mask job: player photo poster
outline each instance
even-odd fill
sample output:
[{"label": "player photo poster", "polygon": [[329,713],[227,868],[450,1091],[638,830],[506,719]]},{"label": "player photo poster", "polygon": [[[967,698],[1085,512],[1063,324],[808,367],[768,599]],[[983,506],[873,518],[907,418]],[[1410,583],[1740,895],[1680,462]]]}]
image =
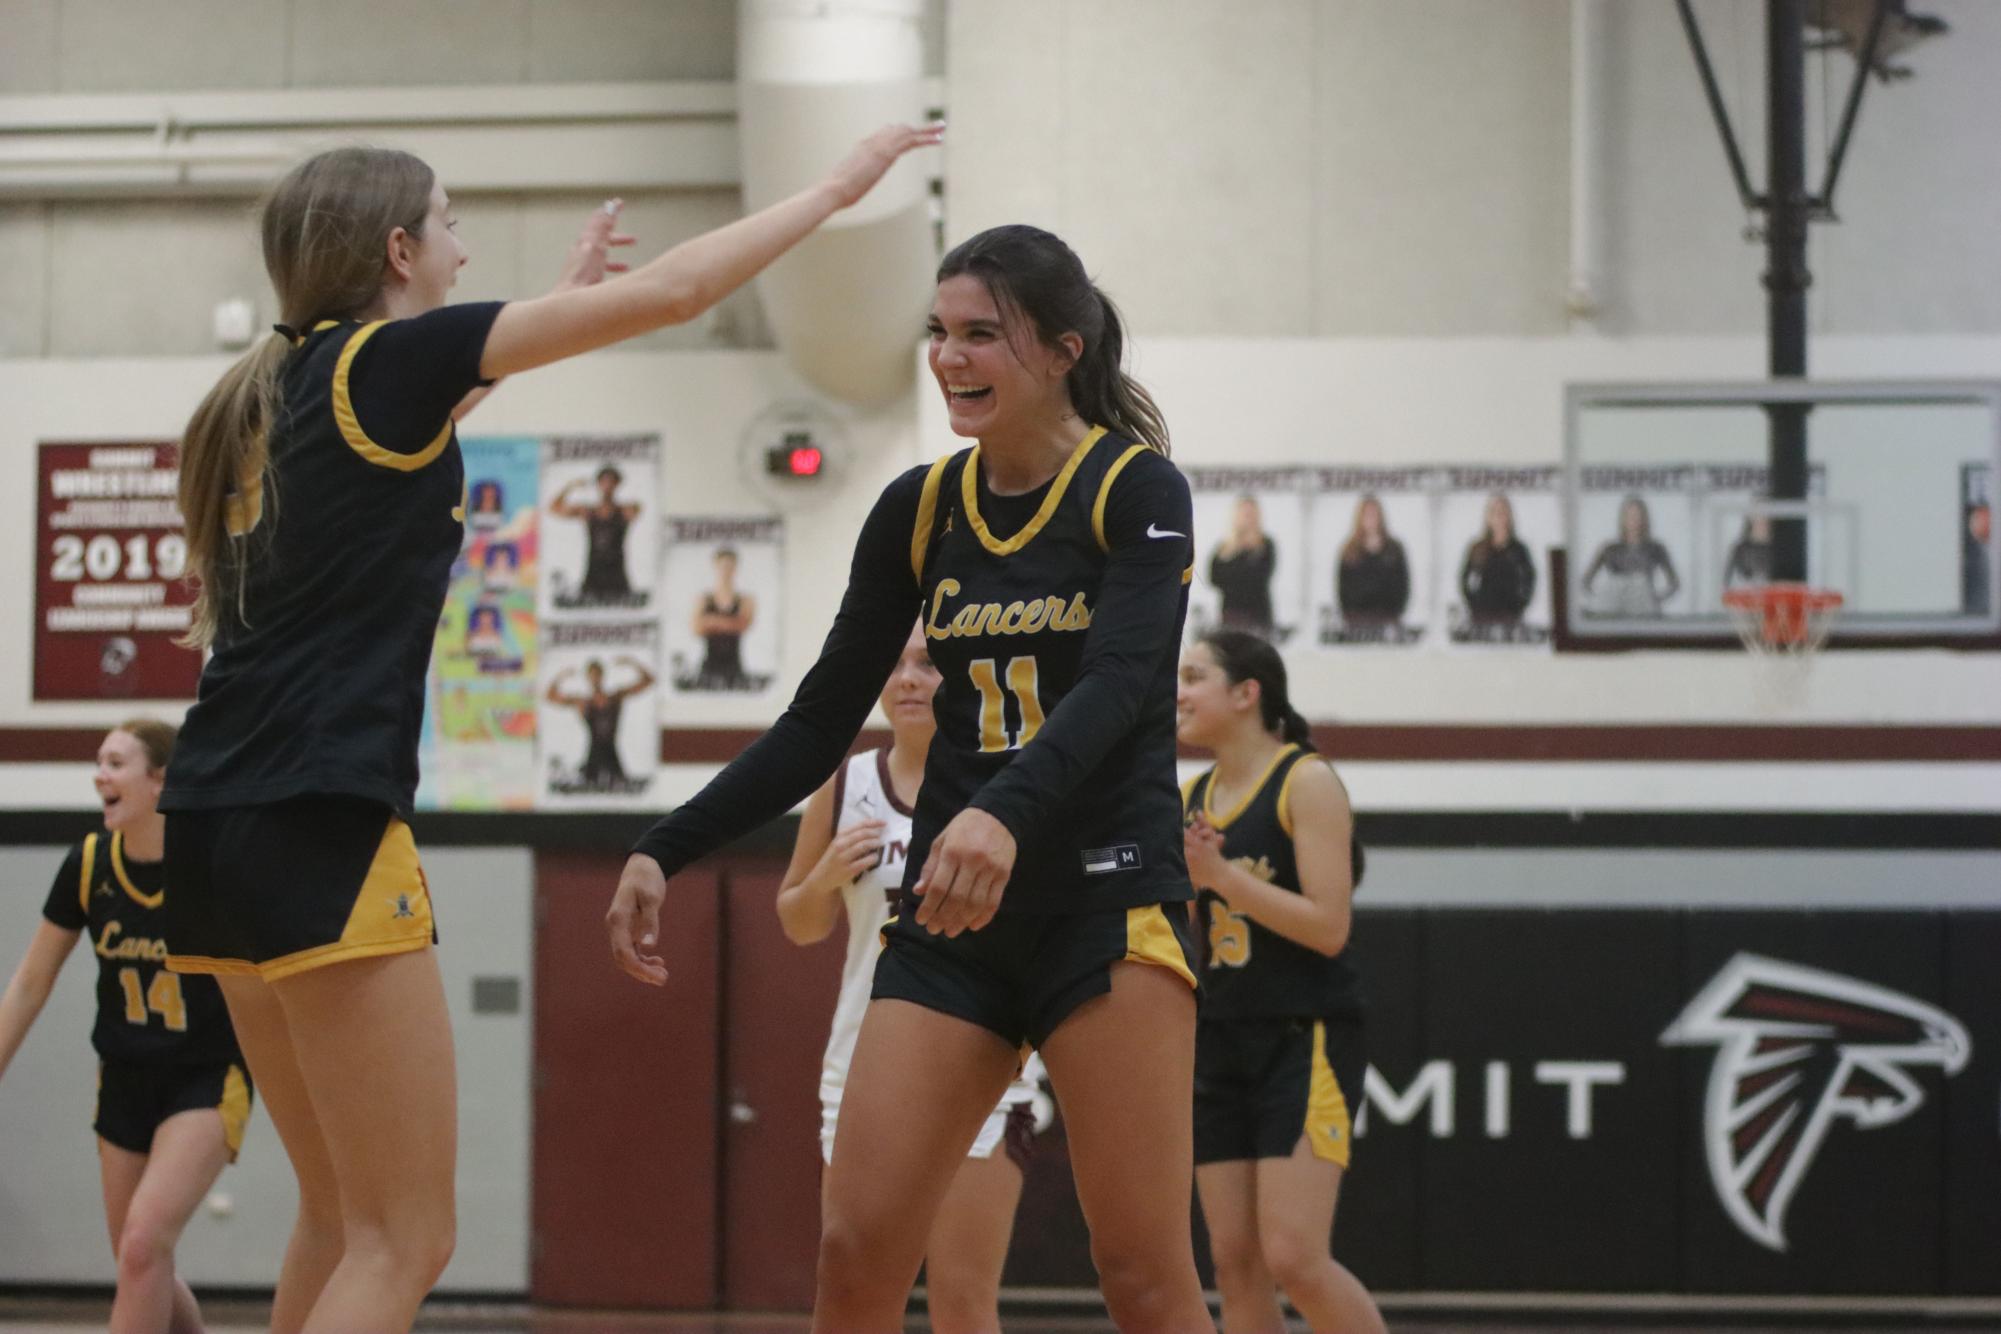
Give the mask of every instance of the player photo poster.
[{"label": "player photo poster", "polygon": [[432,809],[487,810],[532,808],[538,793],[536,758],[537,687],[540,634],[538,607],[540,438],[462,440],[466,479],[465,536],[453,570],[433,649],[420,754],[419,806]]},{"label": "player photo poster", "polygon": [[661,616],[670,688],[678,695],[765,694],[775,681],[780,646],[783,522],[771,516],[675,516],[668,519]]},{"label": "player photo poster", "polygon": [[1574,564],[1578,604],[1587,617],[1614,619],[1648,619],[1688,613],[1693,601],[1689,582],[1694,549],[1693,464],[1651,466],[1588,466],[1581,469],[1577,511],[1581,556]]},{"label": "player photo poster", "polygon": [[1298,467],[1193,468],[1185,470],[1192,491],[1195,561],[1187,628],[1191,636],[1219,626],[1250,631],[1282,646],[1305,624],[1307,551],[1303,492],[1307,471]]},{"label": "player photo poster", "polygon": [[37,700],[122,699],[193,699],[201,668],[202,654],[174,643],[191,626],[192,589],[182,580],[187,555],[178,505],[175,448],[169,443],[43,443],[38,452],[33,698]]},{"label": "player photo poster", "polygon": [[1316,628],[1316,641],[1321,647],[1412,646],[1422,642],[1434,615],[1433,492],[1438,482],[1437,469],[1429,467],[1380,468],[1348,467],[1310,470],[1311,493],[1307,502],[1309,601]]},{"label": "player photo poster", "polygon": [[658,660],[658,627],[650,621],[573,620],[546,623],[543,636],[538,726],[543,808],[644,805],[660,751],[655,665]]},{"label": "player photo poster", "polygon": [[1499,467],[1450,466],[1442,469],[1445,487],[1439,497],[1437,527],[1440,547],[1438,603],[1444,607],[1448,644],[1459,646],[1542,646],[1551,641],[1552,602],[1548,576],[1548,551],[1561,540],[1560,468],[1555,466]]},{"label": "player photo poster", "polygon": [[654,583],[657,565],[659,439],[654,434],[617,437],[555,437],[544,442],[541,488],[543,562],[541,607],[545,615],[602,615],[631,620],[654,609]]}]

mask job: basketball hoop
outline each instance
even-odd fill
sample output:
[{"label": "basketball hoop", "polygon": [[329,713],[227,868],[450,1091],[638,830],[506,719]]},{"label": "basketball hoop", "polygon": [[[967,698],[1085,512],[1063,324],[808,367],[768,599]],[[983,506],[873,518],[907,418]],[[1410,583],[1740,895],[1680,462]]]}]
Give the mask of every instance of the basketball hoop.
[{"label": "basketball hoop", "polygon": [[1768,704],[1795,703],[1815,655],[1824,647],[1845,600],[1839,592],[1795,582],[1777,582],[1723,591],[1722,600],[1746,649],[1765,668],[1760,677]]}]

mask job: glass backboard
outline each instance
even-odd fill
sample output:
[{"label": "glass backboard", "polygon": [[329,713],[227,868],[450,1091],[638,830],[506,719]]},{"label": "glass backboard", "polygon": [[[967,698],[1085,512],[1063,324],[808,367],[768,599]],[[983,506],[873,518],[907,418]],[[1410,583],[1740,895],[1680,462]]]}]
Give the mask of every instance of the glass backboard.
[{"label": "glass backboard", "polygon": [[[1777,525],[1804,525],[1805,582],[1841,593],[1844,604],[1833,643],[1932,638],[1944,641],[1993,638],[2001,628],[1991,510],[2001,459],[2001,383],[1955,382],[1576,384],[1566,390],[1566,631],[1574,640],[1713,641],[1730,632],[1722,593],[1774,578],[1772,533]],[[1803,407],[1807,450],[1807,495],[1778,503],[1767,496],[1772,405]]]}]

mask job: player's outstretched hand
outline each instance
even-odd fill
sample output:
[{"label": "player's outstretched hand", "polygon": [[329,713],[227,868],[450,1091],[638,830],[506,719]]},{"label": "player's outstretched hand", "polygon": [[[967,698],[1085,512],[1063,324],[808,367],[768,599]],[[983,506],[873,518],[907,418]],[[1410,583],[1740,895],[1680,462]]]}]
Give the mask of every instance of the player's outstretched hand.
[{"label": "player's outstretched hand", "polygon": [[619,215],[623,207],[623,200],[614,198],[592,211],[566,255],[555,289],[559,291],[592,286],[603,280],[606,275],[626,272],[629,266],[610,257],[611,248],[633,245],[635,237],[617,231]]},{"label": "player's outstretched hand", "polygon": [[642,952],[657,949],[660,910],[664,901],[666,882],[661,866],[653,857],[637,852],[628,859],[605,920],[612,953],[617,966],[636,979],[654,986],[663,985],[668,975],[662,956]]},{"label": "player's outstretched hand", "polygon": [[859,201],[883,177],[898,158],[910,150],[936,145],[942,141],[944,126],[941,121],[924,126],[888,125],[868,136],[831,173],[829,180],[841,207],[845,208]]},{"label": "player's outstretched hand", "polygon": [[932,933],[955,937],[963,931],[981,929],[991,921],[997,910],[1016,855],[1016,842],[1004,825],[983,810],[967,807],[951,820],[932,843],[927,860],[912,892],[921,899],[915,920]]}]

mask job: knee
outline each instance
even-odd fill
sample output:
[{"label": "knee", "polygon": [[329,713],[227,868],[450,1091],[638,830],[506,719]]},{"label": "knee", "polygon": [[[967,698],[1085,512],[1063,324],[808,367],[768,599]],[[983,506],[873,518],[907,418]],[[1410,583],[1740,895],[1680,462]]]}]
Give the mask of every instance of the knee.
[{"label": "knee", "polygon": [[344,1217],[339,1226],[339,1234],[345,1251],[374,1253],[391,1268],[428,1287],[441,1274],[454,1253],[456,1241],[455,1214],[449,1199],[442,1203],[409,1201],[380,1218]]},{"label": "knee", "polygon": [[160,1265],[170,1265],[176,1238],[174,1231],[159,1220],[135,1209],[126,1219],[120,1234],[117,1252],[118,1269],[121,1279],[146,1273]]},{"label": "knee", "polygon": [[901,1304],[916,1276],[914,1262],[900,1283],[884,1275],[884,1248],[862,1227],[847,1219],[824,1218],[817,1262],[817,1281],[820,1298],[838,1310],[857,1303],[874,1304],[890,1293]]},{"label": "knee", "polygon": [[1330,1264],[1330,1253],[1325,1241],[1287,1231],[1278,1231],[1262,1238],[1262,1256],[1265,1267],[1277,1284],[1288,1292],[1298,1290],[1312,1283],[1323,1268]]},{"label": "knee", "polygon": [[1219,1287],[1234,1289],[1259,1279],[1263,1260],[1254,1237],[1245,1236],[1221,1237],[1211,1234],[1211,1255]]},{"label": "knee", "polygon": [[1101,1290],[1113,1323],[1120,1329],[1159,1330],[1168,1328],[1177,1300],[1171,1273],[1175,1267],[1170,1248],[1123,1247],[1094,1243],[1092,1253],[1099,1276]]}]

